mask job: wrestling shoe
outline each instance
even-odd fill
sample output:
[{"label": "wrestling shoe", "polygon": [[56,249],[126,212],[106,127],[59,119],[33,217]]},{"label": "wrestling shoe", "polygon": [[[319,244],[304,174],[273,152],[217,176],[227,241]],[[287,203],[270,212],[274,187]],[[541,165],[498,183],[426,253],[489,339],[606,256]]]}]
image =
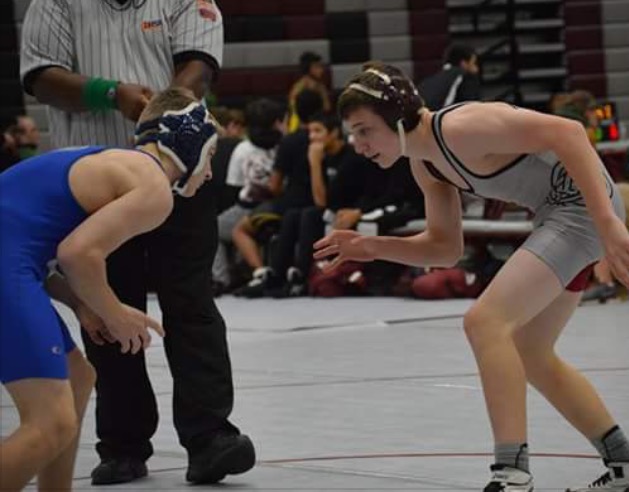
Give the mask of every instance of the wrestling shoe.
[{"label": "wrestling shoe", "polygon": [[490,467],[492,473],[492,477],[490,481],[484,489],[484,492],[531,492],[534,490],[533,479],[530,474],[522,470],[503,465],[495,464]]},{"label": "wrestling shoe", "polygon": [[566,492],[594,492],[598,491],[602,492],[606,491],[611,492],[629,492],[629,462],[609,462],[605,460],[605,465],[609,470],[592,483],[584,487],[575,487],[566,489]]}]

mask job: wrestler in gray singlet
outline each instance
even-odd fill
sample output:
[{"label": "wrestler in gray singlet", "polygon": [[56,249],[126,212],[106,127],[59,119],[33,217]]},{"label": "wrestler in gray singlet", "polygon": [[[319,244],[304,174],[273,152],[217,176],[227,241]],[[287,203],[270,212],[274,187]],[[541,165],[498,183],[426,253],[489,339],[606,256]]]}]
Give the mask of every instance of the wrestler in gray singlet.
[{"label": "wrestler in gray singlet", "polygon": [[[534,230],[521,247],[536,255],[553,269],[565,288],[585,268],[603,257],[603,248],[593,221],[586,208],[583,196],[555,154],[550,152],[522,155],[499,171],[488,175],[479,175],[468,169],[447,146],[442,134],[442,120],[450,112],[462,106],[458,104],[443,109],[433,115],[432,128],[438,144],[446,160],[469,187],[464,190],[482,197],[512,202],[529,209],[534,213]],[[608,192],[616,214],[625,220],[625,209],[619,192],[605,168],[601,164],[601,172],[605,179]],[[431,163],[424,161],[428,171],[437,179],[450,183]]]}]

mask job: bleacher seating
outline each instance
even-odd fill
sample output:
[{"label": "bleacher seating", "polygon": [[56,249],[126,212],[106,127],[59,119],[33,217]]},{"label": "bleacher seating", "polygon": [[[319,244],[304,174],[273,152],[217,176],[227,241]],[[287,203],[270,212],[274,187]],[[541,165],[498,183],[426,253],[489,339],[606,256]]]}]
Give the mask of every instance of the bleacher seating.
[{"label": "bleacher seating", "polygon": [[[463,217],[462,224],[462,232],[467,244],[484,245],[487,241],[519,244],[533,231],[533,224],[528,211],[513,206],[509,207],[503,202],[489,199],[484,201],[481,217]],[[408,224],[392,231],[394,235],[405,236],[421,233],[426,229],[426,220],[422,219],[411,220]],[[507,212],[507,208],[513,209]]]},{"label": "bleacher seating", "polygon": [[220,101],[225,104],[242,105],[248,96],[285,96],[292,82],[298,78],[297,60],[303,51],[313,51],[321,55],[330,68],[330,84],[335,91],[340,90],[351,75],[368,59],[377,59],[400,65],[411,77],[420,78],[439,68],[443,51],[449,42],[447,30],[448,20],[444,0],[417,1],[409,0],[335,0],[307,2],[297,2],[285,0],[266,0],[259,2],[243,0],[221,4],[226,24],[225,66],[216,89]]},{"label": "bleacher seating", "polygon": [[[452,40],[467,41],[483,50],[504,35],[503,29],[505,0],[487,1],[476,28],[471,14],[480,0],[234,0],[219,2],[225,21],[225,40],[224,66],[216,89],[220,103],[242,105],[250,98],[260,96],[283,97],[299,74],[297,63],[300,54],[307,50],[318,52],[329,65],[329,81],[333,91],[339,91],[365,60],[373,58],[396,64],[417,80],[439,69],[443,52]],[[623,0],[515,0],[517,7],[515,24],[519,42],[522,68],[519,74],[525,105],[543,109],[551,94],[564,89],[567,75],[570,87],[590,88],[598,97],[614,96],[622,119],[629,124],[629,4]],[[23,17],[31,0],[1,1],[0,62],[0,102],[3,114],[13,113],[25,105],[42,130],[45,147],[47,140],[45,109],[30,97],[20,97],[17,79],[17,42]],[[485,97],[501,96],[511,83],[504,73],[509,51],[504,46],[484,58]]]},{"label": "bleacher seating", "polygon": [[[552,94],[563,90],[567,73],[564,61],[564,54],[562,6],[561,0],[514,0],[513,25],[514,44],[510,44],[507,0],[447,0],[450,20],[449,31],[453,40],[471,44],[476,47],[481,56],[483,69],[483,90],[485,99],[506,99],[517,103],[515,91],[517,81],[521,95],[520,104],[537,109],[545,109]],[[511,55],[514,48],[517,66],[511,67]]]}]

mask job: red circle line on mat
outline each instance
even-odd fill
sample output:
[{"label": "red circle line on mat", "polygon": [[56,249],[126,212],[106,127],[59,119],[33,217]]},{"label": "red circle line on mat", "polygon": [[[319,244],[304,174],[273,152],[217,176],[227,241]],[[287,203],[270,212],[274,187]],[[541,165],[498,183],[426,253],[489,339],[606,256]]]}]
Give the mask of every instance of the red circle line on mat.
[{"label": "red circle line on mat", "polygon": [[[347,460],[370,459],[414,458],[436,458],[479,457],[491,457],[494,453],[385,453],[383,454],[345,455],[279,459],[271,460],[260,460],[258,464],[281,464],[320,461],[336,461]],[[531,453],[530,457],[563,458],[588,459],[600,459],[599,455],[589,454],[561,453]]]}]

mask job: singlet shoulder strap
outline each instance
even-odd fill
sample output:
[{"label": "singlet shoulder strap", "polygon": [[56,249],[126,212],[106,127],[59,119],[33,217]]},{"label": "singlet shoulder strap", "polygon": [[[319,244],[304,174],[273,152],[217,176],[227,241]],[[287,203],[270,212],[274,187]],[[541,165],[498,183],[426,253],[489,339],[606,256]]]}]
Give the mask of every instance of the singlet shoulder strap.
[{"label": "singlet shoulder strap", "polygon": [[436,112],[432,120],[432,129],[439,147],[442,153],[446,159],[454,168],[458,170],[458,160],[445,141],[444,136],[443,138],[442,123],[443,117],[450,112],[459,108],[467,103],[459,103],[444,108]]},{"label": "singlet shoulder strap", "polygon": [[473,188],[465,174],[466,168],[447,145],[443,136],[442,125],[443,117],[448,113],[461,107],[468,103],[465,102],[452,105],[435,112],[431,122],[432,130],[439,148],[441,151],[445,159],[452,167],[455,171],[467,185],[468,189],[457,187],[466,191],[473,191]]},{"label": "singlet shoulder strap", "polygon": [[130,150],[141,153],[149,157],[159,166],[161,170],[165,172],[165,171],[161,162],[154,156],[148,152],[142,150],[137,148],[132,148],[134,149],[124,149],[126,150]]}]

